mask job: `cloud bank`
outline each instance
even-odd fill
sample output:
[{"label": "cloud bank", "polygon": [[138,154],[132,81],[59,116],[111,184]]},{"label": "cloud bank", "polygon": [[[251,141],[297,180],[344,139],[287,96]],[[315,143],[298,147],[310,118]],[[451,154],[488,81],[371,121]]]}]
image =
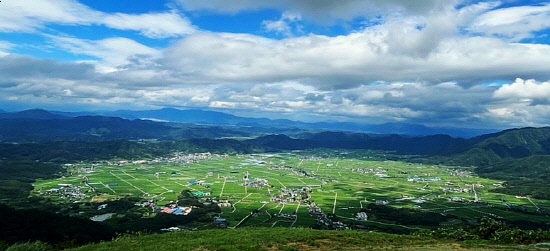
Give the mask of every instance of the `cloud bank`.
[{"label": "cloud bank", "polygon": [[[11,52],[21,45],[0,40],[0,100],[31,105],[73,103],[91,107],[148,108],[168,106],[220,108],[279,115],[288,118],[353,120],[368,123],[395,121],[451,126],[480,127],[538,126],[550,124],[550,83],[550,44],[521,41],[534,38],[550,24],[549,5],[501,7],[502,2],[427,1],[398,1],[355,0],[342,2],[326,1],[251,1],[209,1],[177,0],[182,9],[145,13],[108,13],[95,10],[74,0],[40,1],[19,0],[3,2],[0,11],[0,33],[40,33],[49,45],[72,55],[88,56],[87,60],[59,60],[20,55]],[[248,33],[215,32],[202,29],[181,13],[201,15],[204,11],[233,15],[242,11],[254,11],[265,8],[280,10],[281,19],[267,19],[257,24],[258,29],[283,35],[282,39]],[[93,39],[60,32],[49,32],[51,24],[79,27],[100,26],[120,31],[132,31],[147,39],[169,41],[162,46],[150,45],[147,41],[121,35]],[[304,22],[333,23],[337,20],[351,20],[357,17],[378,20],[349,30],[345,35],[331,36],[308,32]]]}]

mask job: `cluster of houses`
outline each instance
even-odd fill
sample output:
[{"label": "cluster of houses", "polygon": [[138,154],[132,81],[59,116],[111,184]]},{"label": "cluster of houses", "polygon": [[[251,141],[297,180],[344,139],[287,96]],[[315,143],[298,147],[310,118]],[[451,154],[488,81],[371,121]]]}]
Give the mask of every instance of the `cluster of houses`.
[{"label": "cluster of houses", "polygon": [[203,184],[204,186],[205,181],[203,180],[191,180],[187,183],[190,185],[195,185],[197,184],[202,186]]},{"label": "cluster of houses", "polygon": [[292,173],[297,176],[311,177],[315,176],[312,173],[308,172],[305,170],[295,170],[297,171],[293,171]]},{"label": "cluster of houses", "polygon": [[463,197],[454,196],[452,197],[451,197],[447,199],[448,201],[457,202],[470,202],[471,200],[463,198]]},{"label": "cluster of houses", "polygon": [[274,165],[272,166],[268,169],[275,170],[292,170],[293,168],[292,166],[284,165]]},{"label": "cluster of houses", "polygon": [[368,219],[368,214],[367,216],[366,212],[358,212],[355,217],[355,220],[363,221],[367,221]]},{"label": "cluster of houses", "polygon": [[210,192],[194,191],[196,192],[192,192],[192,194],[198,197],[203,197],[212,195],[211,194]]},{"label": "cluster of houses", "polygon": [[201,160],[206,160],[224,157],[227,155],[224,155],[212,154],[208,152],[206,153],[198,153],[190,154],[179,152],[175,153],[170,156],[166,157],[162,157],[154,159],[150,162],[157,163],[167,162],[172,163],[194,163]]},{"label": "cluster of houses", "polygon": [[178,152],[171,155],[167,157],[161,157],[150,160],[110,160],[100,161],[96,163],[92,164],[92,171],[94,166],[95,165],[102,164],[124,166],[128,165],[145,164],[162,163],[166,162],[173,163],[194,163],[201,160],[205,160],[224,157],[228,155],[221,155],[208,153],[200,153],[190,154]]},{"label": "cluster of houses", "polygon": [[473,193],[473,191],[472,190],[467,188],[453,187],[444,187],[446,188],[442,188],[442,191],[446,193]]},{"label": "cluster of houses", "polygon": [[217,198],[206,197],[202,197],[198,199],[205,205],[210,205],[214,203],[218,205],[220,207],[231,207],[232,205],[230,201],[228,200],[220,200]]},{"label": "cluster of houses", "polygon": [[468,199],[461,197],[455,196],[453,196],[446,199],[449,201],[453,202],[457,202],[472,203],[470,202],[478,203],[482,202],[477,195],[474,200]]},{"label": "cluster of houses", "polygon": [[136,201],[135,206],[144,207],[154,207],[156,205],[156,201],[152,200],[145,200],[147,201],[137,202]]},{"label": "cluster of houses", "polygon": [[290,220],[294,220],[292,221],[296,220],[297,216],[296,214],[292,214],[282,213],[277,215],[275,215],[281,218],[287,219]]},{"label": "cluster of houses", "polygon": [[449,169],[447,172],[452,176],[469,177],[473,176],[471,171],[461,170],[455,170]]},{"label": "cluster of houses", "polygon": [[376,200],[375,204],[378,205],[384,205],[384,206],[389,204],[389,201],[387,200],[379,199],[377,200]]},{"label": "cluster of houses", "polygon": [[271,202],[288,203],[296,202],[297,201],[306,202],[309,200],[311,192],[311,188],[309,187],[303,187],[301,188],[281,188],[281,192],[279,195],[275,195],[270,198]]},{"label": "cluster of houses", "polygon": [[377,174],[380,173],[384,173],[387,171],[379,167],[377,168],[354,168],[351,170],[352,172],[367,173],[373,173]]},{"label": "cluster of houses", "polygon": [[192,207],[185,207],[177,206],[177,204],[173,202],[171,202],[163,207],[157,208],[155,211],[158,213],[164,213],[178,215],[187,215],[192,212]]},{"label": "cluster of houses", "polygon": [[59,196],[63,199],[70,201],[76,201],[81,200],[86,198],[86,195],[82,192],[81,187],[75,186],[71,184],[58,184],[58,188],[54,188],[50,189],[45,192],[46,194],[55,195]]},{"label": "cluster of houses", "polygon": [[315,217],[316,221],[316,225],[322,227],[329,229],[343,230],[348,229],[348,226],[342,222],[338,221],[334,221],[329,218],[314,202],[309,202],[309,211],[308,209],[309,214]]},{"label": "cluster of houses", "polygon": [[407,178],[407,181],[412,182],[436,182],[441,181],[441,178],[439,177],[428,178],[418,177],[416,174],[415,176]]},{"label": "cluster of houses", "polygon": [[220,201],[215,202],[217,201],[213,201],[218,204],[219,207],[231,207],[232,205],[230,201],[228,200],[218,200]]},{"label": "cluster of houses", "polygon": [[245,185],[251,187],[258,188],[258,189],[265,186],[268,186],[269,184],[268,180],[263,178],[255,178],[251,181],[249,181],[244,184]]}]

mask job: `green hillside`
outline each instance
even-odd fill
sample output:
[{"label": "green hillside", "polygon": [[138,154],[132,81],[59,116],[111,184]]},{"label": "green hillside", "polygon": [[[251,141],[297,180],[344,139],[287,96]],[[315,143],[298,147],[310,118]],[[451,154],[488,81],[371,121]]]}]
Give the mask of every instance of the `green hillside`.
[{"label": "green hillside", "polygon": [[[480,175],[488,178],[506,180],[506,188],[496,190],[498,191],[515,195],[530,196],[541,199],[546,199],[550,198],[550,185],[548,185],[550,180],[550,127],[544,127],[542,128],[526,128],[506,130],[498,133],[485,135],[468,140],[454,150],[457,153],[443,158],[442,163],[453,165],[474,166],[476,167],[475,171]],[[440,160],[440,157],[432,157],[435,159]]]},{"label": "green hillside", "polygon": [[455,155],[454,159],[462,164],[474,165],[483,167],[495,165],[499,162],[504,160],[525,158],[535,155],[545,155],[550,154],[550,128],[546,127],[542,128],[527,128],[507,130],[499,133],[485,135],[469,140],[466,147],[462,149],[461,153]]},{"label": "green hillside", "polygon": [[142,235],[127,235],[110,242],[106,242],[84,246],[73,250],[83,251],[92,250],[124,250],[251,250],[371,250],[375,249],[394,250],[509,250],[516,250],[519,246],[502,246],[491,244],[470,243],[434,240],[422,237],[407,235],[397,235],[371,232],[371,233],[356,231],[339,231],[317,230],[302,228],[244,228],[236,229],[192,231],[162,234]]}]

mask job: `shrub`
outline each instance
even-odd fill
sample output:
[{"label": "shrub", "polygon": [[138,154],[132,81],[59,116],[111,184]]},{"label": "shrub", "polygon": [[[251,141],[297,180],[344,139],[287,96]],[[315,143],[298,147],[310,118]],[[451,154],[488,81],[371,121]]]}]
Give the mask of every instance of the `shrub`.
[{"label": "shrub", "polygon": [[6,251],[54,251],[55,249],[49,244],[44,242],[38,241],[34,242],[19,243],[15,244],[6,249]]}]

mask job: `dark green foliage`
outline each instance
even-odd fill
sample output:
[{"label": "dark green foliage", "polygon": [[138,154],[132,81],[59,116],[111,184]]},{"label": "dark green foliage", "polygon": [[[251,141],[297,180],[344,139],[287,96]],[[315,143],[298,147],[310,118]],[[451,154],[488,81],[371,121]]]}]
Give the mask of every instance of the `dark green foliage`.
[{"label": "dark green foliage", "polygon": [[316,230],[301,228],[238,228],[236,229],[189,231],[165,234],[141,235],[126,235],[109,242],[81,247],[75,250],[254,250],[306,250],[322,248],[326,250],[351,250],[360,249],[369,250],[375,248],[385,247],[389,250],[397,248],[409,247],[415,245],[421,246],[426,245],[436,245],[442,242],[420,236],[409,236],[378,233],[369,233],[357,231],[342,231]]},{"label": "dark green foliage", "polygon": [[10,200],[27,197],[32,189],[33,189],[32,184],[36,179],[43,178],[51,178],[62,171],[63,169],[57,165],[26,160],[19,161],[0,161],[0,199],[6,200]]},{"label": "dark green foliage", "polygon": [[376,220],[380,220],[388,222],[391,222],[402,225],[411,225],[434,226],[439,226],[441,222],[447,221],[450,216],[444,216],[440,214],[436,213],[426,212],[404,208],[396,208],[382,205],[378,205],[371,203],[365,209],[361,209],[361,211],[365,212],[369,215],[371,219]]},{"label": "dark green foliage", "polygon": [[0,251],[2,251],[8,248],[9,246],[9,244],[4,241],[0,240]]},{"label": "dark green foliage", "polygon": [[441,239],[466,240],[489,240],[497,243],[514,244],[528,244],[537,243],[550,240],[550,231],[536,230],[524,230],[517,228],[511,227],[503,222],[488,218],[483,218],[478,226],[474,227],[458,228],[455,229],[451,228],[432,230],[424,230],[416,232],[415,235],[426,236]]},{"label": "dark green foliage", "polygon": [[114,231],[109,228],[98,223],[83,219],[67,217],[38,210],[18,210],[0,204],[0,215],[2,215],[0,222],[0,239],[10,243],[33,241],[39,240],[45,242],[56,244],[66,242],[72,242],[76,244],[83,244],[105,240],[109,240],[115,236]]},{"label": "dark green foliage", "polygon": [[189,215],[175,215],[163,213],[159,213],[155,216],[150,218],[142,217],[142,213],[132,214],[137,210],[143,210],[143,208],[133,206],[137,198],[127,198],[115,201],[104,202],[109,205],[101,213],[115,212],[121,214],[108,220],[103,223],[113,228],[117,233],[132,232],[139,232],[143,231],[150,232],[159,232],[160,229],[185,225],[195,221],[212,222],[215,215],[219,214],[221,211],[217,204],[204,205],[188,190],[183,190],[178,197],[178,206],[195,206]]},{"label": "dark green foliage", "polygon": [[183,190],[178,196],[178,205],[181,206],[193,206],[202,207],[203,205],[198,199],[197,197],[193,195],[191,191],[186,189],[187,190]]},{"label": "dark green foliage", "polygon": [[39,241],[34,241],[36,242],[32,242],[18,243],[13,245],[6,249],[6,251],[52,251],[56,250],[54,247],[47,243]]}]

